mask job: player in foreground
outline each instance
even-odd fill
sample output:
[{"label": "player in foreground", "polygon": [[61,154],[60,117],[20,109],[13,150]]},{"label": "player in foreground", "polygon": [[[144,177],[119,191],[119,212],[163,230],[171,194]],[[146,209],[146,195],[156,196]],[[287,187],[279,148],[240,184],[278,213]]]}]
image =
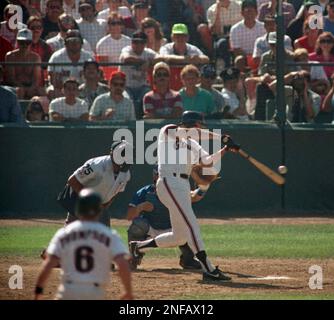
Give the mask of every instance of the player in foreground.
[{"label": "player in foreground", "polygon": [[40,299],[45,285],[50,274],[53,268],[60,264],[62,271],[62,279],[56,295],[56,299],[67,300],[100,300],[105,298],[105,288],[109,281],[111,263],[114,261],[118,267],[118,271],[125,290],[122,299],[130,300],[133,299],[131,280],[131,273],[128,261],[128,250],[117,233],[103,225],[98,220],[103,208],[101,196],[91,189],[83,189],[79,193],[75,212],[78,220],[59,230],[52,239],[47,250],[47,259],[43,261],[42,268],[37,279],[35,290],[35,300]]},{"label": "player in foreground", "polygon": [[218,267],[214,267],[207,256],[197,220],[193,211],[191,202],[189,176],[194,165],[213,170],[213,166],[224,156],[227,151],[231,151],[235,152],[241,147],[234,143],[230,136],[224,135],[221,138],[225,145],[224,147],[214,154],[210,155],[202,148],[196,140],[189,137],[195,132],[202,134],[203,120],[203,116],[199,112],[187,111],[182,114],[182,122],[178,125],[166,125],[160,131],[158,139],[158,162],[159,178],[156,185],[158,197],[163,204],[168,208],[172,226],[172,231],[161,234],[152,239],[144,241],[134,241],[130,243],[130,251],[134,258],[138,257],[140,253],[152,248],[159,247],[174,247],[188,243],[201,265],[203,272],[203,280],[222,281],[228,281],[232,279],[225,275]]},{"label": "player in foreground", "polygon": [[[127,183],[130,179],[130,159],[127,159],[131,153],[133,146],[123,139],[122,141],[115,141],[112,145],[109,155],[99,157],[90,159],[87,161],[70,176],[64,189],[59,195],[57,200],[68,212],[67,218],[64,224],[68,224],[76,220],[76,217],[74,213],[75,204],[79,193],[83,188],[91,188],[102,196],[102,205],[105,210],[110,205],[117,194],[124,191]],[[110,221],[105,221],[105,217],[100,216],[102,220],[104,218],[103,222],[108,226],[110,225]]]},{"label": "player in foreground", "polygon": [[[149,238],[153,238],[160,234],[171,231],[171,223],[168,210],[161,202],[157,196],[156,187],[156,183],[158,179],[158,167],[156,164],[153,169],[153,183],[143,187],[136,192],[128,206],[127,219],[132,221],[132,222],[128,229],[128,242],[145,240]],[[197,259],[194,259],[194,254],[187,243],[179,246],[181,253],[179,264],[184,270],[200,270],[202,269],[201,265]],[[200,201],[204,197],[207,190],[206,187],[202,189],[199,187],[192,191],[191,192],[191,197],[192,203]],[[131,260],[131,265],[133,269],[136,269],[141,263],[144,253],[140,253],[138,257]]]}]

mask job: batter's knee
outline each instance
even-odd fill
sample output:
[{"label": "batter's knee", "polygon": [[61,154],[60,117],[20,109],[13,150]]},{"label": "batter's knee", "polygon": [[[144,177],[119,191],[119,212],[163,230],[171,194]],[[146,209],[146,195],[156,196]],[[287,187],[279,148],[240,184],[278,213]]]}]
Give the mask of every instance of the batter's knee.
[{"label": "batter's knee", "polygon": [[150,227],[148,220],[142,217],[136,217],[132,222],[128,229],[128,241],[138,241],[145,240],[148,236],[148,234]]}]

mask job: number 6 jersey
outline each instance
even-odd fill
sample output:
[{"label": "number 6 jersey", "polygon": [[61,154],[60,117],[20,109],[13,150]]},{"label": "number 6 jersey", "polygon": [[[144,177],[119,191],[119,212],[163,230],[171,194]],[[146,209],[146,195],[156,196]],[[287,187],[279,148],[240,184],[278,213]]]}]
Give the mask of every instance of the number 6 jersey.
[{"label": "number 6 jersey", "polygon": [[95,283],[101,285],[106,285],[109,280],[111,265],[112,261],[116,256],[121,255],[128,254],[128,249],[123,243],[117,232],[108,228],[99,222],[92,222],[76,221],[61,229],[56,233],[51,241],[47,250],[48,254],[57,256],[60,260],[62,271],[62,283],[68,282],[79,283]]}]

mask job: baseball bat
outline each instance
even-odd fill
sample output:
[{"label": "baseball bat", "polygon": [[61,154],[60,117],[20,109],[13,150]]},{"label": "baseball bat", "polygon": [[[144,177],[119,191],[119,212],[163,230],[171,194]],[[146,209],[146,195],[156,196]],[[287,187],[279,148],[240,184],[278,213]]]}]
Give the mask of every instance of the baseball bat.
[{"label": "baseball bat", "polygon": [[247,160],[252,164],[261,172],[271,180],[275,183],[279,185],[283,185],[285,183],[285,179],[279,174],[274,171],[259,161],[252,157],[247,153],[241,149],[239,149],[238,152],[241,156]]}]

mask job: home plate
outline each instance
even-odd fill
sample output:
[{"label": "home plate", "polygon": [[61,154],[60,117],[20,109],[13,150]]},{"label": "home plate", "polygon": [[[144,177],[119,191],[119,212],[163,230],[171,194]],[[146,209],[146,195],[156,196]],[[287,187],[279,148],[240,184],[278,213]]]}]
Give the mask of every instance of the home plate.
[{"label": "home plate", "polygon": [[268,276],[264,277],[257,277],[253,279],[255,280],[288,280],[292,279],[291,277],[283,276]]}]

